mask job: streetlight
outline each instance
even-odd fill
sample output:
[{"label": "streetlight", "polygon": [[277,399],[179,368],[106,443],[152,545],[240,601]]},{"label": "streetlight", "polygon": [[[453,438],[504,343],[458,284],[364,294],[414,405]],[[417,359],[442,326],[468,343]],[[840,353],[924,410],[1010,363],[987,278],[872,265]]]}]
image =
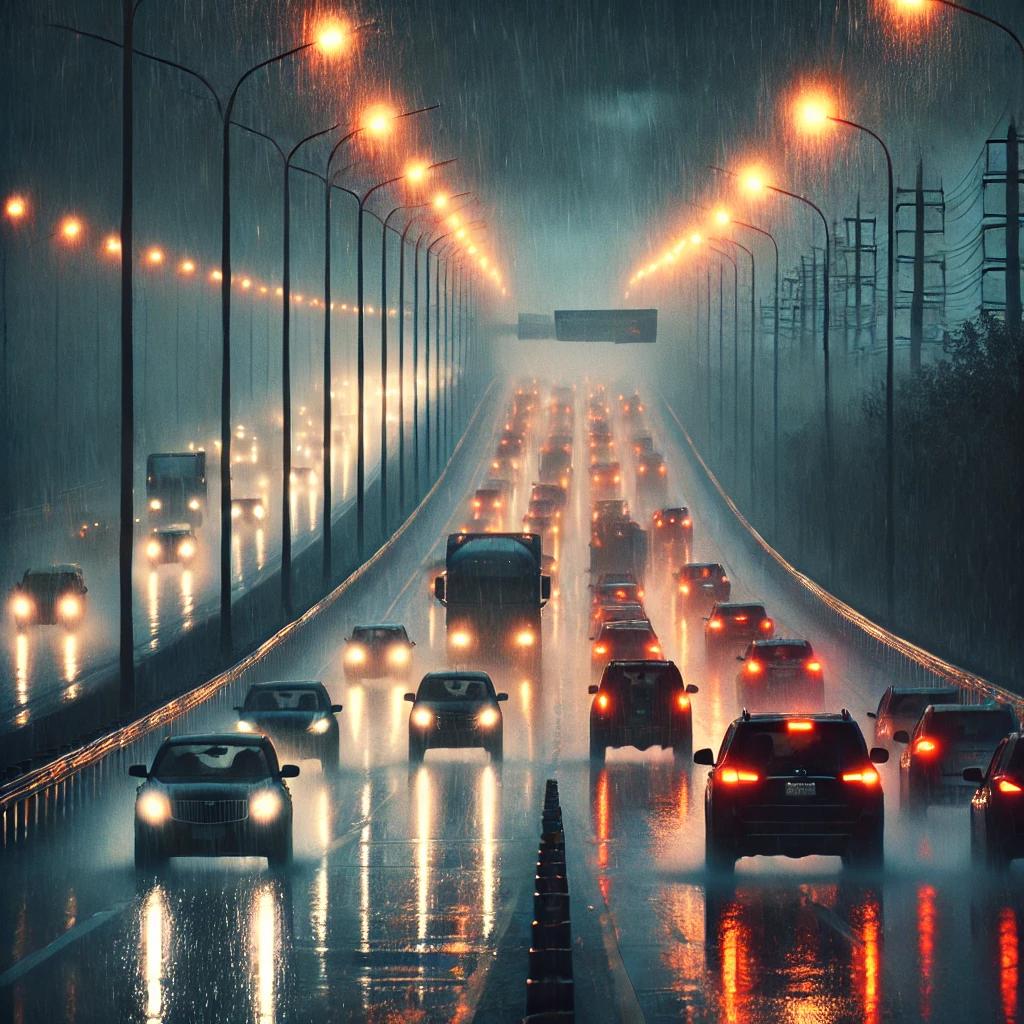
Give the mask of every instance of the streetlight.
[{"label": "streetlight", "polygon": [[885,588],[887,617],[892,621],[895,593],[895,447],[894,424],[894,368],[895,348],[894,325],[895,295],[895,191],[893,165],[889,148],[879,134],[860,123],[834,115],[831,111],[828,96],[805,96],[798,100],[796,109],[797,123],[804,131],[819,133],[831,124],[836,124],[859,131],[869,136],[879,144],[885,157],[887,172],[887,237],[886,360],[885,431],[886,435],[885,534]]},{"label": "streetlight", "polygon": [[931,4],[941,6],[975,18],[995,27],[1009,37],[1024,58],[1024,40],[1005,24],[990,16],[952,0],[893,0],[893,5],[898,11],[912,15],[920,14]]},{"label": "streetlight", "polygon": [[813,211],[822,223],[825,239],[823,275],[823,314],[822,337],[823,367],[823,409],[825,440],[827,527],[830,573],[835,573],[835,533],[833,499],[834,495],[834,471],[833,434],[830,379],[830,271],[831,241],[828,223],[821,208],[807,197],[768,182],[765,173],[757,168],[749,168],[739,175],[740,187],[752,197],[762,196],[766,191],[781,195],[803,204]]}]

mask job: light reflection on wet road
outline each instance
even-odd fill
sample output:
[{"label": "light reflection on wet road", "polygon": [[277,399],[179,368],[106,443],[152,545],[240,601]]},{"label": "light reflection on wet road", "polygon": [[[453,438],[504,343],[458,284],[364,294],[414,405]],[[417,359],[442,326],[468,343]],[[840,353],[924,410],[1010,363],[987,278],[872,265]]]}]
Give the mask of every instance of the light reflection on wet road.
[{"label": "light reflection on wet road", "polygon": [[[360,591],[331,627],[325,655],[312,640],[290,675],[322,678],[341,704],[342,776],[328,781],[309,763],[294,784],[297,859],[291,870],[274,874],[257,861],[177,861],[157,879],[137,877],[131,865],[131,781],[114,770],[55,808],[56,823],[6,846],[0,911],[0,1019],[19,1021],[464,1021],[513,1022],[521,1018],[533,866],[544,777],[558,777],[566,826],[578,962],[601,966],[578,987],[578,1020],[623,1020],[630,1008],[648,1022],[1019,1021],[1019,956],[1024,874],[1015,868],[1004,882],[975,878],[969,866],[965,808],[937,809],[917,825],[901,818],[893,766],[882,769],[887,803],[887,868],[878,877],[857,877],[829,858],[742,860],[733,885],[708,878],[703,865],[703,769],[678,772],[667,753],[612,752],[605,767],[592,769],[587,758],[589,647],[587,643],[586,494],[575,488],[558,557],[557,593],[544,615],[544,667],[540,680],[496,673],[495,684],[512,695],[505,709],[505,764],[493,767],[480,752],[434,752],[414,771],[407,766],[407,689],[444,659],[444,613],[427,596],[428,565],[439,557],[444,529],[462,522],[467,491],[437,523],[437,546],[403,558],[384,589]],[[762,597],[784,633],[809,635],[826,665],[829,706],[848,706],[863,725],[883,686],[884,669],[812,630],[797,607],[770,586],[730,541],[727,525],[708,521],[696,507],[695,556],[724,561],[739,597]],[[649,581],[647,606],[659,635],[700,693],[694,697],[695,746],[717,745],[736,709],[732,676],[706,668],[700,628],[673,619],[666,579]],[[379,618],[404,622],[417,643],[411,679],[345,682],[339,650],[351,624]],[[698,492],[663,423],[654,422],[679,496]],[[202,725],[229,726],[231,712],[210,710]],[[528,489],[519,485],[512,505],[521,515]],[[480,438],[473,459],[489,454],[489,438]]]}]

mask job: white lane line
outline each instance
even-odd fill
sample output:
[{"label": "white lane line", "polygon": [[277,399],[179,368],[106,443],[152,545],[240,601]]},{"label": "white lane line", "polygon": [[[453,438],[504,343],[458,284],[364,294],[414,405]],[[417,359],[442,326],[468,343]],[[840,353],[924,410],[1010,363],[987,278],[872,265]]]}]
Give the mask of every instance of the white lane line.
[{"label": "white lane line", "polygon": [[125,902],[116,904],[112,908],[97,912],[81,923],[74,926],[43,948],[21,959],[0,976],[0,988],[8,987],[67,947],[124,912],[130,904]]}]

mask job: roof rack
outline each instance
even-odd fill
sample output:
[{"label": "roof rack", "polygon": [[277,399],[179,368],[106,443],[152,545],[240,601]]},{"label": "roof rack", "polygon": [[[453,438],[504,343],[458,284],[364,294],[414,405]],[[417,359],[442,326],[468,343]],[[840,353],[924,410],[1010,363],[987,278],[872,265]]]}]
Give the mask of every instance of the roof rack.
[{"label": "roof rack", "polygon": [[749,721],[751,717],[749,710],[744,706],[741,713],[741,717],[743,721]]},{"label": "roof rack", "polygon": [[846,721],[851,720],[851,714],[848,708],[843,708],[840,713],[843,720]]}]

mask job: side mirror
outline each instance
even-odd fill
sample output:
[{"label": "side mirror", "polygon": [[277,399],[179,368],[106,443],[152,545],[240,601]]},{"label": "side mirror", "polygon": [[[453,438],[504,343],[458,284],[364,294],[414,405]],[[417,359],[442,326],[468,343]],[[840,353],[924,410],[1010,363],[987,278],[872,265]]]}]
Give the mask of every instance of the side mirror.
[{"label": "side mirror", "polygon": [[868,718],[873,719],[877,719],[877,714],[874,712],[869,711],[866,713]]},{"label": "side mirror", "polygon": [[416,698],[415,693],[405,693],[403,699],[408,702],[415,702]]},{"label": "side mirror", "polygon": [[890,758],[890,753],[886,748],[878,747],[872,747],[869,752],[869,757],[873,764],[884,764],[888,762]]},{"label": "side mirror", "polygon": [[143,779],[147,779],[149,777],[149,773],[147,767],[141,764],[137,764],[129,766],[128,771],[129,776]]},{"label": "side mirror", "polygon": [[433,587],[435,599],[442,603],[444,603],[446,595],[446,576],[440,575],[435,577]]},{"label": "side mirror", "polygon": [[541,599],[543,603],[549,600],[551,596],[551,579],[549,575],[541,575]]},{"label": "side mirror", "polygon": [[741,662],[745,661],[745,657],[741,655],[742,656],[736,656],[736,661]]},{"label": "side mirror", "polygon": [[964,781],[982,784],[984,777],[983,769],[975,766],[964,769],[962,773],[962,777]]},{"label": "side mirror", "polygon": [[703,748],[695,751],[693,758],[695,764],[710,766],[714,766],[714,752],[709,748]]},{"label": "side mirror", "polygon": [[508,692],[500,692],[496,694],[496,701],[501,702],[508,701],[509,697]]},{"label": "side mirror", "polygon": [[300,770],[298,766],[293,764],[286,764],[281,766],[279,777],[282,779],[295,778],[300,775]]},{"label": "side mirror", "polygon": [[343,704],[332,704],[329,708],[334,715],[343,711]]},{"label": "side mirror", "polygon": [[88,593],[88,588],[85,586],[83,586],[81,592],[84,595]]},{"label": "side mirror", "polygon": [[893,740],[898,743],[905,744],[909,743],[909,733],[905,730],[899,730],[893,733]]},{"label": "side mirror", "polygon": [[416,646],[416,642],[411,640],[408,641],[410,647],[414,647]]},{"label": "side mirror", "polygon": [[597,693],[599,689],[598,685],[594,684],[588,686],[588,694],[592,695]]},{"label": "side mirror", "polygon": [[699,688],[693,684],[687,684],[685,688],[685,692],[689,694],[695,694],[699,692]]}]

